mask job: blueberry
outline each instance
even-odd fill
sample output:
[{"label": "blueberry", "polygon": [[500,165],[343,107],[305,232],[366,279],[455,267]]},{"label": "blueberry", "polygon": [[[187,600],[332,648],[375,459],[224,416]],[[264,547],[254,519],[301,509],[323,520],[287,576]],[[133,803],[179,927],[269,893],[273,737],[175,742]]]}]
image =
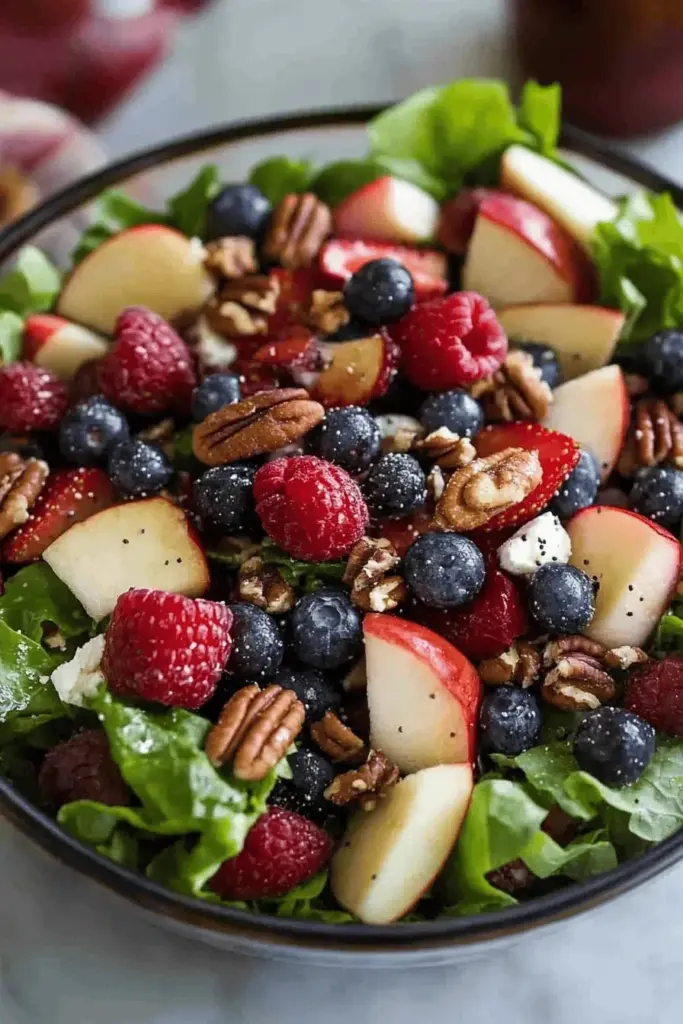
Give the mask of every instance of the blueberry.
[{"label": "blueberry", "polygon": [[408,270],[396,260],[389,258],[381,258],[369,262],[360,267],[347,283],[344,290],[345,303],[351,315],[364,323],[376,326],[393,322],[404,316],[412,307],[415,296],[413,280]]},{"label": "blueberry", "polygon": [[264,232],[271,210],[271,204],[256,186],[242,183],[226,185],[212,201],[208,209],[206,231],[208,240],[229,236],[246,236],[253,239],[259,239]]},{"label": "blueberry", "polygon": [[231,628],[232,648],[226,667],[229,674],[245,681],[256,681],[269,680],[277,671],[281,665],[284,653],[284,643],[279,629],[274,619],[256,606],[246,602],[236,602],[229,605],[233,618],[233,623]]},{"label": "blueberry", "polygon": [[305,664],[321,669],[332,669],[343,665],[359,656],[362,650],[362,627],[361,616],[344,591],[331,587],[324,587],[298,600],[293,610],[291,617],[292,650],[296,658]]},{"label": "blueberry", "polygon": [[341,695],[338,689],[324,677],[321,672],[313,668],[303,669],[281,668],[273,681],[282,688],[294,691],[306,710],[306,719],[310,723],[320,720],[328,710],[335,710],[339,707],[341,700]]},{"label": "blueberry", "polygon": [[665,394],[673,393],[683,388],[683,331],[676,329],[661,330],[648,339],[642,347],[639,361],[643,372],[648,378],[653,388],[658,391]]},{"label": "blueberry", "polygon": [[137,439],[119,442],[109,453],[108,472],[112,482],[119,492],[126,497],[140,497],[156,493],[168,483],[173,472],[171,462],[163,450],[158,445]]},{"label": "blueberry", "polygon": [[455,389],[450,391],[431,395],[424,401],[418,417],[427,431],[432,432],[444,427],[461,437],[474,437],[484,426],[484,415],[481,405],[464,390]]},{"label": "blueberry", "polygon": [[576,512],[593,503],[600,484],[600,469],[593,455],[586,449],[581,449],[579,461],[547,507],[551,511],[561,519],[568,519]]},{"label": "blueberry", "polygon": [[549,562],[541,566],[531,578],[528,591],[529,607],[534,618],[541,628],[551,633],[566,634],[580,634],[593,618],[595,608],[594,587],[590,577],[580,570],[570,565]]},{"label": "blueberry", "polygon": [[389,453],[381,457],[372,468],[365,483],[365,495],[373,513],[380,516],[404,516],[422,507],[426,499],[426,480],[425,475],[417,460],[413,456],[402,453]]},{"label": "blueberry", "polygon": [[229,465],[211,468],[204,472],[193,484],[194,504],[201,517],[212,524],[230,530],[246,530],[254,520],[255,512],[255,505],[253,497],[253,484],[256,468],[250,464],[234,463]]},{"label": "blueberry", "polygon": [[307,451],[340,466],[353,475],[363,473],[379,455],[381,438],[379,429],[374,419],[366,409],[354,406],[327,410],[326,419],[307,435],[306,440]]},{"label": "blueberry", "polygon": [[500,686],[487,693],[481,704],[479,724],[480,748],[487,753],[498,753],[510,756],[515,756],[530,748],[538,741],[541,723],[541,714],[537,700],[529,691],[510,686]]},{"label": "blueberry", "polygon": [[661,466],[642,469],[637,473],[629,498],[630,507],[635,511],[666,527],[676,527],[683,516],[683,471],[670,467]]},{"label": "blueberry", "polygon": [[549,345],[533,342],[521,342],[513,342],[513,347],[524,351],[531,355],[535,367],[541,370],[541,379],[547,383],[552,390],[562,384],[563,374],[556,353]]},{"label": "blueberry", "polygon": [[640,778],[652,759],[655,749],[655,732],[651,725],[632,712],[614,706],[604,706],[585,714],[576,731],[573,743],[574,754],[580,767],[606,785],[611,786],[624,786],[633,784]]},{"label": "blueberry", "polygon": [[216,373],[209,376],[192,392],[192,417],[197,422],[201,422],[212,413],[227,405],[240,401],[241,397],[239,378],[232,373]]},{"label": "blueberry", "polygon": [[303,748],[288,756],[288,763],[292,773],[292,779],[280,779],[268,798],[268,803],[273,806],[283,807],[315,821],[322,821],[333,808],[323,795],[335,776],[335,771],[331,763],[322,754],[309,749]]},{"label": "blueberry", "polygon": [[412,592],[426,605],[439,608],[452,608],[457,607],[473,599],[482,588],[485,577],[485,562],[480,550],[469,538],[453,533],[425,533],[413,542],[405,555],[404,564],[405,579]]},{"label": "blueberry", "polygon": [[129,440],[129,426],[123,414],[100,395],[95,395],[79,402],[68,411],[61,422],[59,430],[59,448],[65,459],[80,466],[95,466],[101,464],[110,449],[119,442]]}]

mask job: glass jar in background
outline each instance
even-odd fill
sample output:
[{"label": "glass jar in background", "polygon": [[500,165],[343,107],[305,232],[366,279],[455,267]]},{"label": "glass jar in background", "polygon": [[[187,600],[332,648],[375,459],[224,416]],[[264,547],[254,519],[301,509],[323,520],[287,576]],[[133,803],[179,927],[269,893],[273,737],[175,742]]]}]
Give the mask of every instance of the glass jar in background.
[{"label": "glass jar in background", "polygon": [[516,37],[522,73],[543,83],[559,81],[563,88],[565,117],[572,123],[596,133],[618,137],[628,137],[664,129],[683,119],[683,0],[514,0]]}]

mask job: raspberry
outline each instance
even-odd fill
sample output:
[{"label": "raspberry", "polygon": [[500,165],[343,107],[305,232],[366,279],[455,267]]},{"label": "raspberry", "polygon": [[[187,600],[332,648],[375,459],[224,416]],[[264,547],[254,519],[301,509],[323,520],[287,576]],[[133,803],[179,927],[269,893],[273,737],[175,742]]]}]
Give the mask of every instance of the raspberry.
[{"label": "raspberry", "polygon": [[129,804],[129,794],[118,767],[111,755],[107,736],[102,729],[91,729],[76,734],[66,741],[58,744],[46,753],[40,770],[38,782],[42,796],[54,809],[75,800],[91,800],[112,806]]},{"label": "raspberry", "polygon": [[113,693],[191,709],[201,707],[213,694],[231,648],[230,628],[232,624],[232,613],[224,604],[157,591],[131,589],[119,598],[106,633],[102,670]]},{"label": "raspberry", "polygon": [[636,667],[630,676],[623,705],[659,730],[677,737],[683,737],[683,656],[669,655],[660,660],[651,660]]},{"label": "raspberry", "polygon": [[68,396],[64,385],[51,371],[27,362],[13,364],[0,369],[0,428],[13,432],[48,431],[55,429],[66,411],[68,404]]},{"label": "raspberry", "polygon": [[507,338],[488,302],[476,292],[456,292],[444,298],[418,304],[402,320],[388,329],[402,351],[401,369],[410,382],[424,390],[442,391],[458,387],[467,387],[476,381],[490,375],[499,368],[507,352]]},{"label": "raspberry", "polygon": [[115,341],[110,353],[99,362],[98,377],[101,390],[108,399],[118,405],[142,413],[162,413],[174,408],[183,411],[189,411],[192,392],[196,384],[195,374],[187,346],[169,324],[156,314],[143,307],[129,307],[120,314],[115,327]]},{"label": "raspberry", "polygon": [[270,808],[252,827],[248,834],[242,852],[235,857],[224,862],[210,881],[212,889],[225,899],[248,900],[282,896],[318,872],[330,858],[332,851],[332,841],[326,832],[309,820],[294,812],[278,808]]},{"label": "raspberry", "polygon": [[346,471],[315,456],[303,456],[275,460],[259,468],[254,481],[254,494],[257,512],[268,535],[291,556],[308,561],[324,561],[342,557],[360,538],[366,529],[369,518],[367,507],[358,487]]}]

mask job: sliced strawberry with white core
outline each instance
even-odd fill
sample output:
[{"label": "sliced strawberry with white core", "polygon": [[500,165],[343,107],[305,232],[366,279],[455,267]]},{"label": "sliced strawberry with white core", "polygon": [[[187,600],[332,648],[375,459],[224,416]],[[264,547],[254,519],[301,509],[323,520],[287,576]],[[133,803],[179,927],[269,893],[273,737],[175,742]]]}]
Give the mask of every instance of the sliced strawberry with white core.
[{"label": "sliced strawberry with white core", "polygon": [[439,205],[429,194],[411,183],[389,176],[384,176],[364,186],[344,199],[334,211],[335,234],[346,237],[410,243],[428,242],[434,237],[439,219]]},{"label": "sliced strawberry with white core", "polygon": [[534,203],[552,217],[590,254],[592,241],[597,223],[615,220],[617,212],[616,204],[579,177],[557,164],[523,146],[513,145],[504,152],[501,164],[501,186]]},{"label": "sliced strawberry with white core", "polygon": [[553,402],[543,425],[572,437],[591,452],[598,462],[603,480],[607,479],[614,467],[621,451],[630,417],[630,404],[622,371],[617,365],[609,365],[563,384],[553,392]]},{"label": "sliced strawberry with white core", "polygon": [[438,764],[472,762],[475,752],[476,719],[481,692],[480,679],[475,669],[463,654],[437,634],[418,624],[389,615],[369,614],[364,619],[368,700],[372,747],[379,749],[406,774]]},{"label": "sliced strawberry with white core", "polygon": [[385,394],[398,364],[399,350],[384,329],[369,337],[331,345],[328,350],[332,362],[320,373],[315,390],[315,398],[327,407],[353,405],[365,405],[370,401]]},{"label": "sliced strawberry with white core", "polygon": [[524,303],[571,303],[587,297],[591,278],[590,266],[583,252],[564,231],[546,214],[531,204],[510,195],[496,193],[481,201],[463,272],[463,287],[483,294],[495,308]]},{"label": "sliced strawberry with white core", "polygon": [[558,357],[564,379],[568,381],[602,367],[609,362],[625,322],[625,316],[619,311],[591,305],[565,304],[530,304],[506,307],[498,312],[498,318],[512,345],[516,341],[535,342],[550,346]]},{"label": "sliced strawberry with white core", "polygon": [[567,526],[572,545],[571,563],[599,583],[595,599],[595,615],[585,631],[586,635],[610,648],[622,646],[643,646],[666,609],[678,582],[681,559],[681,545],[671,533],[642,516],[625,509],[606,506],[592,506],[578,512]]},{"label": "sliced strawberry with white core", "polygon": [[490,426],[481,431],[474,440],[478,456],[484,457],[500,452],[508,448],[520,448],[537,452],[543,472],[541,483],[520,502],[493,517],[479,529],[485,532],[502,529],[514,525],[520,525],[534,518],[547,504],[576,465],[580,455],[579,445],[571,437],[535,423],[518,422]]},{"label": "sliced strawberry with white core", "polygon": [[319,258],[320,269],[335,287],[342,288],[354,273],[367,263],[380,258],[392,258],[401,263],[410,273],[414,283],[417,300],[433,298],[444,294],[447,289],[447,260],[444,253],[431,249],[420,249],[361,239],[349,239],[333,238],[323,245]]},{"label": "sliced strawberry with white core", "polygon": [[50,370],[63,380],[70,380],[83,364],[102,357],[107,353],[109,346],[106,339],[94,332],[53,314],[33,314],[26,319],[24,328],[23,358],[45,368]]},{"label": "sliced strawberry with white core", "polygon": [[444,764],[417,772],[400,781],[370,813],[358,811],[350,821],[346,835],[331,863],[331,888],[338,902],[367,924],[388,924],[404,916],[429,888],[440,872],[457,839],[469,806],[473,785],[472,769],[469,764]]}]

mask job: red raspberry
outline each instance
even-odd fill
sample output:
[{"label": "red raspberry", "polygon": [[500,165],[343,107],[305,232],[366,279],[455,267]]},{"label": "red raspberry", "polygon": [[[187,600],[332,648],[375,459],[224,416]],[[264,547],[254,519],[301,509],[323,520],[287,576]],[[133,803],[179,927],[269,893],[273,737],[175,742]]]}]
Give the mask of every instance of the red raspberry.
[{"label": "red raspberry", "polygon": [[636,667],[631,674],[628,682],[624,704],[627,709],[635,713],[648,722],[658,730],[677,737],[683,737],[683,656],[669,655],[660,660],[651,660]]},{"label": "red raspberry", "polygon": [[66,411],[68,404],[68,396],[65,386],[51,371],[27,362],[21,362],[0,368],[0,428],[13,432],[48,431],[56,428]]},{"label": "red raspberry", "polygon": [[183,411],[189,408],[191,393],[197,382],[188,348],[172,327],[154,312],[143,307],[129,307],[119,315],[115,329],[115,342],[110,352],[100,362],[98,370],[99,385],[106,397],[119,406],[141,413],[162,413],[174,408]]},{"label": "red raspberry", "polygon": [[212,889],[225,899],[248,900],[282,896],[320,871],[330,858],[333,844],[327,833],[309,820],[293,812],[278,808],[270,808],[252,827],[248,834],[242,851],[235,857],[224,862],[210,881]]},{"label": "red raspberry", "polygon": [[476,381],[490,375],[499,368],[507,352],[507,338],[487,300],[475,292],[464,291],[451,294],[444,298],[418,304],[404,317],[390,328],[390,334],[402,350],[401,368],[406,377],[415,385],[424,390],[442,391],[457,387],[467,387]]},{"label": "red raspberry", "polygon": [[224,604],[153,590],[130,589],[119,598],[106,632],[102,669],[112,691],[123,696],[135,697],[168,705],[194,709],[204,704],[213,694],[231,649],[230,629],[232,624],[232,613]]},{"label": "red raspberry", "polygon": [[288,554],[305,561],[325,561],[341,557],[363,536],[369,520],[368,510],[359,488],[346,471],[322,459],[312,456],[277,459],[263,466],[256,473],[253,490],[257,512],[268,535]]},{"label": "red raspberry", "polygon": [[40,790],[47,803],[56,808],[75,800],[91,800],[113,806],[130,804],[129,793],[117,765],[112,758],[106,733],[100,729],[91,729],[76,734],[66,741],[58,744],[47,752],[41,767],[38,780]]}]

